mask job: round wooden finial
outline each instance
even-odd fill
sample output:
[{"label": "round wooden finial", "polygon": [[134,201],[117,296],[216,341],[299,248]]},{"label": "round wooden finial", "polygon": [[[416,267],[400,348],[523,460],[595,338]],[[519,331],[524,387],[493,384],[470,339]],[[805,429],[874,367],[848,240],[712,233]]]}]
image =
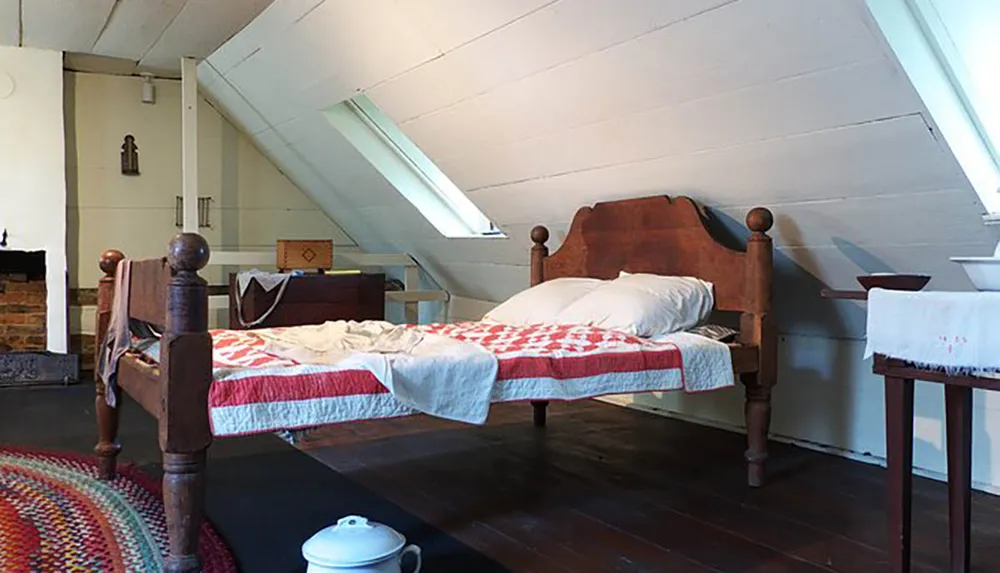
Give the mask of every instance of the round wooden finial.
[{"label": "round wooden finial", "polygon": [[770,210],[762,207],[757,207],[750,210],[746,217],[746,224],[751,231],[758,233],[765,233],[773,227],[773,216]]},{"label": "round wooden finial", "polygon": [[534,243],[538,244],[542,244],[546,243],[550,236],[549,231],[545,226],[539,225],[534,227],[531,231],[531,238]]},{"label": "round wooden finial", "polygon": [[210,259],[210,248],[205,238],[196,233],[182,233],[175,236],[168,245],[168,262],[175,271],[188,271],[195,272],[205,267]]},{"label": "round wooden finial", "polygon": [[99,265],[104,274],[108,276],[112,276],[115,274],[119,262],[124,259],[124,254],[118,250],[110,249],[105,251],[101,255]]}]

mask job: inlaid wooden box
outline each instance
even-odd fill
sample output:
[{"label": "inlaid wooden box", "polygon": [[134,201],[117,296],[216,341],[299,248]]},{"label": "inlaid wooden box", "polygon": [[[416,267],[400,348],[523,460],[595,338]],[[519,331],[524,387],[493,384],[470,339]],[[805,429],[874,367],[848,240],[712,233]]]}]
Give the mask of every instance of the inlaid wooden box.
[{"label": "inlaid wooden box", "polygon": [[299,270],[329,270],[333,268],[333,240],[277,240],[276,265],[280,271]]}]

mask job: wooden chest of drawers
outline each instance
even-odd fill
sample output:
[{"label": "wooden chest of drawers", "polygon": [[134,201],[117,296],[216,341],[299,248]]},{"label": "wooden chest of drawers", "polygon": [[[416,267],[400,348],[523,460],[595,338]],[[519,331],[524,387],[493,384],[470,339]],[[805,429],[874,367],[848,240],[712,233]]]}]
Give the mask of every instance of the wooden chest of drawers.
[{"label": "wooden chest of drawers", "polygon": [[[292,276],[280,301],[274,310],[264,321],[253,328],[318,324],[332,320],[384,320],[385,296],[385,275],[380,273],[328,275],[312,274]],[[278,292],[278,287],[266,293],[256,281],[252,281],[242,300],[244,319],[248,322],[255,320],[270,308]],[[244,329],[236,314],[236,298],[238,294],[235,274],[231,274],[229,282],[230,329]]]}]

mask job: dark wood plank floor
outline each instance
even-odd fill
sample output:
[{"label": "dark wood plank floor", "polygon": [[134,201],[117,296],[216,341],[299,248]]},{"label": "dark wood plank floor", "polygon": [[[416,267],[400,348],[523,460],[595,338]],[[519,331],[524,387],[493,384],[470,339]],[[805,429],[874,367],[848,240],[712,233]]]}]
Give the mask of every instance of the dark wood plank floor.
[{"label": "dark wood plank floor", "polygon": [[[537,432],[530,424],[530,407],[523,404],[495,406],[486,427],[470,427],[421,416],[334,426],[313,430],[300,439],[299,447],[330,466],[517,572],[560,572],[569,571],[774,573],[832,571],[858,573],[886,571],[883,468],[779,444],[772,444],[774,481],[760,491],[747,488],[741,455],[744,436],[595,402],[580,402],[550,406],[549,428]],[[915,572],[947,571],[946,490],[943,483],[917,478],[914,488]],[[1000,499],[977,493],[973,501],[973,571],[996,572],[1000,545]]]}]

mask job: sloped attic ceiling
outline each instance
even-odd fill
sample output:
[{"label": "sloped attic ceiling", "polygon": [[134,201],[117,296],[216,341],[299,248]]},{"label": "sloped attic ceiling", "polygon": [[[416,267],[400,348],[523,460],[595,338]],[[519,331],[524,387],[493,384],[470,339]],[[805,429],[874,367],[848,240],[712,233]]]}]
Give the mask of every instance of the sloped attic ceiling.
[{"label": "sloped attic ceiling", "polygon": [[[991,253],[995,238],[981,222],[981,203],[935,130],[861,0],[512,0],[474,3],[463,0],[354,1],[279,0],[198,67],[203,89],[234,118],[280,166],[365,248],[390,248],[415,254],[443,287],[458,295],[498,302],[528,285],[528,230],[536,223],[550,225],[557,246],[576,208],[596,201],[660,193],[687,194],[711,206],[721,221],[738,233],[746,210],[760,204],[775,211],[779,269],[777,296],[783,331],[862,336],[863,313],[817,297],[821,286],[852,287],[856,275],[870,271],[928,272],[935,288],[969,289],[965,276],[947,257]],[[319,111],[361,92],[365,92],[506,232],[510,239],[444,239],[324,119]]]}]

